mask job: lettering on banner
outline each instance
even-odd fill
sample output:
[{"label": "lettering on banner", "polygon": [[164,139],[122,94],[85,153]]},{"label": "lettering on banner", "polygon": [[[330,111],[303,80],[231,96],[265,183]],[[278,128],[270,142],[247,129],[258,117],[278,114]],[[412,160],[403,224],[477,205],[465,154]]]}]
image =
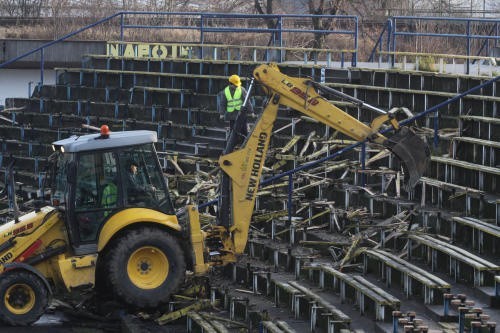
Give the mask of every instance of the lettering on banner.
[{"label": "lettering on banner", "polygon": [[188,57],[192,52],[192,47],[179,45],[156,44],[138,43],[107,43],[106,54],[108,56],[116,57],[121,56],[132,58],[145,58],[158,59],[175,58],[182,57],[180,58]]}]

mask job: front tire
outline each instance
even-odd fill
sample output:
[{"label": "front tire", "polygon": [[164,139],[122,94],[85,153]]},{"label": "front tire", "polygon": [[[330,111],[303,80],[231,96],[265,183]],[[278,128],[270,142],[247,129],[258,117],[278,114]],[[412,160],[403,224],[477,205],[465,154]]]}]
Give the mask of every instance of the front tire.
[{"label": "front tire", "polygon": [[35,274],[27,271],[19,270],[5,271],[0,276],[0,320],[7,324],[14,326],[24,326],[29,325],[37,321],[43,314],[48,305],[49,299],[49,292],[43,281]]},{"label": "front tire", "polygon": [[129,231],[115,242],[106,257],[109,282],[114,294],[128,305],[137,308],[154,308],[168,302],[171,294],[176,291],[184,279],[186,267],[183,251],[175,238],[167,232],[156,228],[148,227]]}]

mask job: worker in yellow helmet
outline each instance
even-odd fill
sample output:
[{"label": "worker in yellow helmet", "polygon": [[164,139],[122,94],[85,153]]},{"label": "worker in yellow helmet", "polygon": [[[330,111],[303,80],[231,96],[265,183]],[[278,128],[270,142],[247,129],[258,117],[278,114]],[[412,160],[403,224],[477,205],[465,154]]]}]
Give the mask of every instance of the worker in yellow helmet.
[{"label": "worker in yellow helmet", "polygon": [[253,114],[253,109],[249,100],[246,104],[247,105],[243,106],[247,93],[246,89],[242,86],[240,77],[234,74],[228,78],[229,83],[219,94],[219,104],[218,106],[221,119],[228,121],[231,130],[236,131],[237,137],[237,143],[241,143],[248,134],[247,125],[247,114]]}]

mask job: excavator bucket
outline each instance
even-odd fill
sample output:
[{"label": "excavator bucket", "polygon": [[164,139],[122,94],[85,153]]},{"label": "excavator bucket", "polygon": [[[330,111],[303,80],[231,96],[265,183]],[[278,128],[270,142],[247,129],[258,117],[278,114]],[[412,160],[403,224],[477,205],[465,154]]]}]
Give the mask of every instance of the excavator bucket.
[{"label": "excavator bucket", "polygon": [[409,176],[406,186],[408,190],[414,187],[427,168],[430,157],[430,151],[428,145],[411,129],[407,127],[401,127],[396,133],[384,142],[383,145],[396,155],[402,164],[405,171]]}]

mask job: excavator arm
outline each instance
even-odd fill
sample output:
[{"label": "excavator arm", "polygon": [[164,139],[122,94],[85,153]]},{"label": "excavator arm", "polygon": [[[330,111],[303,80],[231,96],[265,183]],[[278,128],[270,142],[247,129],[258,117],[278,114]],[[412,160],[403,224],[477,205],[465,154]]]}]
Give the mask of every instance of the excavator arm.
[{"label": "excavator arm", "polygon": [[231,201],[232,205],[231,209],[233,224],[229,231],[233,234],[234,250],[237,254],[242,253],[246,245],[250,221],[255,204],[255,200],[270,140],[273,127],[277,116],[278,108],[280,104],[280,95],[273,94],[259,119],[255,125],[252,132],[247,139],[242,149],[237,150],[231,153],[221,156],[219,160],[219,166],[231,178]]},{"label": "excavator arm", "polygon": [[[258,66],[254,71],[254,78],[272,93],[280,94],[280,104],[287,106],[319,121],[341,132],[358,141],[368,140],[382,145],[391,151],[401,162],[408,176],[406,183],[408,189],[413,188],[425,171],[430,157],[430,150],[427,144],[408,127],[400,128],[398,123],[393,114],[379,109],[338,91],[321,85],[308,79],[290,77],[280,72],[275,64]],[[316,88],[320,89],[328,93],[333,92],[335,96],[352,101],[358,105],[382,114],[373,120],[369,127],[340,109],[318,94]],[[396,132],[390,139],[379,133],[380,127],[389,121]]]},{"label": "excavator arm", "polygon": [[385,139],[383,136],[377,133],[377,129],[373,129],[338,108],[317,93],[312,81],[305,79],[290,77],[280,72],[275,65],[261,65],[254,70],[254,78],[263,85],[264,89],[270,90],[269,92],[275,93],[280,95],[280,104],[289,107],[321,122],[349,136],[357,141],[361,141],[369,137],[374,141],[382,144]]},{"label": "excavator arm", "polygon": [[[256,195],[274,123],[276,118],[279,105],[287,106],[323,123],[341,132],[358,141],[368,140],[381,144],[391,150],[401,161],[410,175],[409,184],[413,187],[425,170],[430,153],[426,143],[408,129],[399,129],[398,123],[391,114],[380,111],[382,115],[374,119],[370,127],[330,103],[316,91],[317,84],[307,79],[290,77],[280,72],[276,65],[259,65],[253,72],[256,81],[261,83],[271,96],[259,120],[242,148],[233,152],[220,157],[219,164],[222,169],[231,179],[232,223],[230,230],[234,243],[234,252],[238,254],[243,252],[247,242],[250,220],[254,207]],[[380,127],[388,121],[398,131],[390,139],[379,133]]]},{"label": "excavator arm", "polygon": [[[213,226],[205,235],[205,239],[218,238],[223,245],[222,255],[219,259],[219,265],[237,260],[235,255],[243,253],[247,242],[250,222],[263,168],[279,106],[287,106],[321,122],[341,132],[358,141],[369,140],[385,146],[398,156],[410,175],[409,182],[413,187],[425,170],[430,153],[426,143],[411,131],[405,128],[400,129],[396,120],[390,113],[371,107],[383,115],[374,119],[370,126],[366,125],[333,105],[317,93],[318,84],[307,79],[293,78],[281,73],[276,65],[260,65],[254,71],[255,80],[261,83],[270,96],[267,104],[252,131],[241,148],[235,151],[221,156],[219,160],[219,166],[230,179],[231,187],[231,208],[232,222],[229,228],[225,226]],[[389,121],[396,131],[390,139],[379,133],[380,127]],[[197,234],[199,229],[198,223],[191,223],[191,233]],[[190,220],[196,222],[199,218],[192,208]],[[205,266],[198,271],[205,271]],[[196,260],[197,265],[202,260]],[[196,252],[201,252],[201,247]]]}]

